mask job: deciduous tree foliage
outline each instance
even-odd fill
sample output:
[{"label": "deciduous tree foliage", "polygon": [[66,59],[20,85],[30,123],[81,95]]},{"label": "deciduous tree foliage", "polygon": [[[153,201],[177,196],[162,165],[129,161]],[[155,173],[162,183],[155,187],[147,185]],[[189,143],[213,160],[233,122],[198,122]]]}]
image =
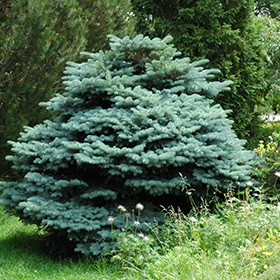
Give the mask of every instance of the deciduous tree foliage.
[{"label": "deciduous tree foliage", "polygon": [[280,18],[280,4],[278,0],[256,0],[255,3],[255,13],[258,15],[263,15],[268,16],[272,18]]},{"label": "deciduous tree foliage", "polygon": [[210,66],[221,70],[220,81],[229,79],[234,82],[231,93],[220,93],[215,99],[217,103],[221,104],[224,109],[231,109],[230,118],[234,120],[233,127],[240,138],[247,139],[250,147],[257,139],[259,124],[260,123],[258,114],[254,111],[255,105],[259,103],[261,97],[266,95],[266,89],[263,85],[263,80],[265,68],[265,63],[264,52],[260,37],[261,32],[256,26],[252,16],[255,4],[253,0],[181,0],[177,1],[157,0],[132,0],[132,2],[137,20],[136,30],[141,33],[151,36],[165,37],[168,33],[173,36],[175,46],[181,51],[183,55],[195,59],[206,58],[210,60]]},{"label": "deciduous tree foliage", "polygon": [[[187,198],[182,189],[181,173],[185,178],[185,183],[196,190],[195,195],[201,197],[217,188],[223,191],[235,186],[245,188],[250,177],[253,154],[242,147],[245,141],[239,140],[231,128],[232,123],[220,105],[213,105],[213,99],[219,92],[230,90],[231,81],[211,81],[219,71],[214,69],[202,69],[207,60],[191,62],[189,58],[176,58],[180,53],[169,43],[172,39],[169,35],[163,39],[156,38],[152,39],[139,35],[132,39],[110,36],[110,51],[83,54],[89,58],[86,62],[79,63],[69,62],[64,76],[66,91],[62,94],[58,94],[49,101],[42,104],[51,112],[58,115],[54,121],[47,120],[33,127],[26,127],[18,142],[10,141],[14,155],[7,158],[13,162],[14,167],[25,174],[24,179],[20,181],[2,183],[1,202],[9,209],[15,209],[18,215],[27,222],[45,226],[52,233],[72,241],[76,247],[76,251],[98,255],[112,248],[113,244],[111,228],[112,216],[115,229],[124,227],[119,214],[118,205],[124,205],[129,213],[137,203],[141,202],[146,206],[141,216],[138,230],[147,230],[143,223],[162,219],[161,208],[167,198],[169,204],[177,203],[180,198],[186,206]],[[133,214],[127,223],[133,227]]]},{"label": "deciduous tree foliage", "polygon": [[271,18],[270,16],[263,15],[256,17],[256,21],[262,31],[262,38],[261,40],[265,47],[267,60],[267,69],[264,81],[266,86],[269,90],[268,94],[265,97],[265,108],[268,112],[272,110],[278,112],[279,112],[280,108],[280,21],[275,18]]}]

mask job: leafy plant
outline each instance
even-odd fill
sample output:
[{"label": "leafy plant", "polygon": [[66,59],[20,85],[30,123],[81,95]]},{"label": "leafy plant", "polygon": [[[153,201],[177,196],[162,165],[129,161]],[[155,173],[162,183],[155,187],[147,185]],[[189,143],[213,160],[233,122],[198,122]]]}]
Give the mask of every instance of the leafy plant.
[{"label": "leafy plant", "polygon": [[[172,279],[184,280],[193,279],[201,280],[246,279],[279,279],[280,245],[280,204],[276,201],[268,204],[265,194],[261,189],[253,193],[248,192],[248,196],[243,200],[233,197],[230,191],[226,196],[226,202],[217,206],[217,211],[213,214],[205,208],[197,208],[188,214],[168,209],[166,213],[166,223],[161,229],[157,226],[154,227],[149,240],[162,240],[151,245],[135,235],[127,239],[126,248],[121,255],[112,262],[107,258],[101,258],[83,257],[77,263],[70,260],[55,260],[46,255],[37,248],[42,245],[38,240],[38,227],[24,224],[18,218],[8,215],[0,206],[0,250],[6,253],[0,255],[1,266],[0,275],[3,279],[77,279],[81,280],[94,278],[99,279],[147,279],[151,280]],[[210,241],[204,250],[201,246],[205,230]],[[141,253],[152,249],[159,250],[159,254],[144,255]],[[160,236],[159,231],[169,230],[169,234]],[[128,245],[132,245],[133,250],[129,252]],[[140,241],[138,249],[133,247]],[[125,218],[123,211],[121,217]],[[133,257],[133,251],[137,253]],[[129,255],[130,261],[126,261]]]},{"label": "leafy plant", "polygon": [[[280,234],[279,229],[279,204],[267,204],[264,190],[260,189],[252,193],[248,192],[248,196],[244,201],[233,196],[230,191],[226,196],[225,204],[217,204],[217,209],[215,214],[203,207],[203,211],[197,212],[196,209],[187,215],[172,210],[167,212],[167,220],[163,228],[168,234],[163,235],[163,241],[161,244],[165,249],[165,254],[159,254],[147,265],[137,273],[145,279],[210,279],[254,279],[260,274],[274,276],[279,274],[273,267],[279,263]],[[262,273],[266,271],[269,273]]]},{"label": "leafy plant", "polygon": [[146,236],[140,233],[137,235],[129,233],[120,233],[118,237],[118,250],[114,252],[114,256],[110,259],[114,263],[120,264],[125,267],[130,267],[138,271],[146,266],[158,258],[159,252],[161,249],[158,245],[155,239],[150,236]]},{"label": "leafy plant", "polygon": [[280,122],[278,121],[273,121],[265,124],[261,127],[261,131],[260,140],[261,138],[264,142],[264,144],[267,144],[270,140],[271,137],[274,132],[279,133],[280,133]]},{"label": "leafy plant", "polygon": [[274,132],[270,137],[270,141],[266,144],[262,139],[259,144],[259,145],[255,150],[256,154],[260,157],[262,161],[255,163],[255,173],[259,181],[271,196],[278,195],[280,187],[278,180],[280,176],[280,152],[279,148],[280,138],[280,132]]},{"label": "leafy plant", "polygon": [[280,33],[280,21],[276,19],[269,16],[261,15],[263,16],[256,16],[256,22],[261,30],[262,34],[261,41],[265,47],[265,51],[267,63],[267,69],[264,81],[265,85],[269,90],[266,96],[264,96],[265,104],[263,110],[272,110],[276,112],[280,111],[280,85],[279,73],[280,59],[280,47],[279,49],[280,39],[279,35]]}]

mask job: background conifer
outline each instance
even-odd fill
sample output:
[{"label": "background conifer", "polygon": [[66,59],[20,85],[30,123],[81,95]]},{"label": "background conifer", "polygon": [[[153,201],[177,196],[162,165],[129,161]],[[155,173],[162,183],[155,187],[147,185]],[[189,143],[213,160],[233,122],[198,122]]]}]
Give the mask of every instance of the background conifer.
[{"label": "background conifer", "polygon": [[7,141],[17,139],[24,125],[33,126],[51,115],[43,108],[38,106],[39,102],[46,101],[62,89],[61,79],[66,61],[74,60],[82,50],[97,51],[102,48],[108,47],[108,41],[106,37],[108,33],[123,36],[132,34],[134,26],[133,21],[128,15],[131,8],[129,0],[108,0],[96,1],[82,0],[78,1],[74,0],[6,0],[0,2],[0,128],[0,179],[11,177],[10,167],[4,159],[10,151]]},{"label": "background conifer", "polygon": [[262,99],[267,93],[267,88],[264,83],[264,79],[268,64],[266,63],[264,46],[262,42],[262,33],[255,21],[254,10],[256,4],[254,0],[237,0],[233,1],[223,0],[181,0],[177,1],[157,0],[132,0],[135,15],[137,20],[136,31],[149,36],[162,38],[169,34],[174,37],[174,43],[177,49],[182,52],[182,56],[187,56],[194,60],[206,58],[210,60],[209,67],[221,69],[221,74],[218,78],[220,82],[229,79],[234,82],[231,92],[222,92],[214,98],[216,103],[220,104],[225,110],[230,109],[229,118],[234,120],[233,127],[239,138],[247,140],[247,147],[255,147],[259,139],[261,120],[258,113],[255,109],[256,105],[260,105]]}]

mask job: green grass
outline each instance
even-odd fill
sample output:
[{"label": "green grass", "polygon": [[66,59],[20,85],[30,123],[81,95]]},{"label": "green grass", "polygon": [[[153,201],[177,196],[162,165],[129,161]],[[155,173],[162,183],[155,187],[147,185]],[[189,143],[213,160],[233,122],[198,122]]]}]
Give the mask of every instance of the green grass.
[{"label": "green grass", "polygon": [[280,204],[274,203],[267,204],[260,196],[252,196],[249,204],[249,200],[242,201],[230,197],[225,204],[220,205],[215,213],[210,213],[206,207],[202,208],[187,215],[173,211],[168,212],[166,224],[160,231],[155,227],[148,242],[143,239],[123,234],[119,240],[120,249],[114,259],[84,257],[78,261],[54,259],[42,250],[42,241],[37,227],[24,224],[15,217],[7,215],[0,206],[0,279],[14,280],[35,279],[97,279],[115,280],[122,279],[159,279],[193,280],[246,279],[272,280],[280,279]]},{"label": "green grass", "polygon": [[6,214],[1,206],[0,209],[0,280],[7,280],[44,279],[44,280],[53,279],[59,280],[68,279],[80,280],[81,279],[107,280],[124,279],[139,279],[133,276],[134,271],[124,271],[121,266],[110,264],[110,262],[102,258],[97,260],[87,257],[77,262],[70,260],[56,260],[42,251],[42,243],[36,226],[25,225],[17,218]]}]

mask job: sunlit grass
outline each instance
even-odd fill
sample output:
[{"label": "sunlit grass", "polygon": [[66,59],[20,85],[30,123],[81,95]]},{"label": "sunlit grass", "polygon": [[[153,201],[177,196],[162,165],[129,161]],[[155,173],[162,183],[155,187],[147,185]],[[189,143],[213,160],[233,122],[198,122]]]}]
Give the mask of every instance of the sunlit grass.
[{"label": "sunlit grass", "polygon": [[0,279],[14,280],[31,279],[79,279],[103,279],[107,280],[130,279],[135,280],[140,279],[157,280],[168,279],[185,280],[254,279],[269,280],[280,279],[280,203],[265,203],[260,195],[252,196],[248,199],[241,201],[230,196],[224,204],[218,205],[216,212],[210,211],[205,207],[202,211],[194,211],[187,215],[170,209],[167,213],[166,225],[161,228],[153,228],[153,233],[149,237],[150,241],[145,243],[141,237],[120,238],[119,251],[115,251],[117,258],[97,258],[85,257],[75,261],[70,258],[63,260],[51,257],[43,248],[40,232],[36,226],[26,225],[19,221],[16,217],[7,215],[0,206]]},{"label": "sunlit grass", "polygon": [[82,280],[83,279],[92,279],[96,280],[103,279],[109,280],[122,279],[141,279],[133,275],[133,271],[125,271],[119,266],[111,264],[110,261],[103,258],[97,259],[86,257],[78,261],[72,261],[71,259],[63,260],[54,259],[43,250],[43,245],[38,232],[38,228],[35,226],[26,225],[19,221],[16,217],[7,215],[0,206],[0,280],[11,280],[40,279],[44,280],[53,279],[59,280],[68,279]]}]

